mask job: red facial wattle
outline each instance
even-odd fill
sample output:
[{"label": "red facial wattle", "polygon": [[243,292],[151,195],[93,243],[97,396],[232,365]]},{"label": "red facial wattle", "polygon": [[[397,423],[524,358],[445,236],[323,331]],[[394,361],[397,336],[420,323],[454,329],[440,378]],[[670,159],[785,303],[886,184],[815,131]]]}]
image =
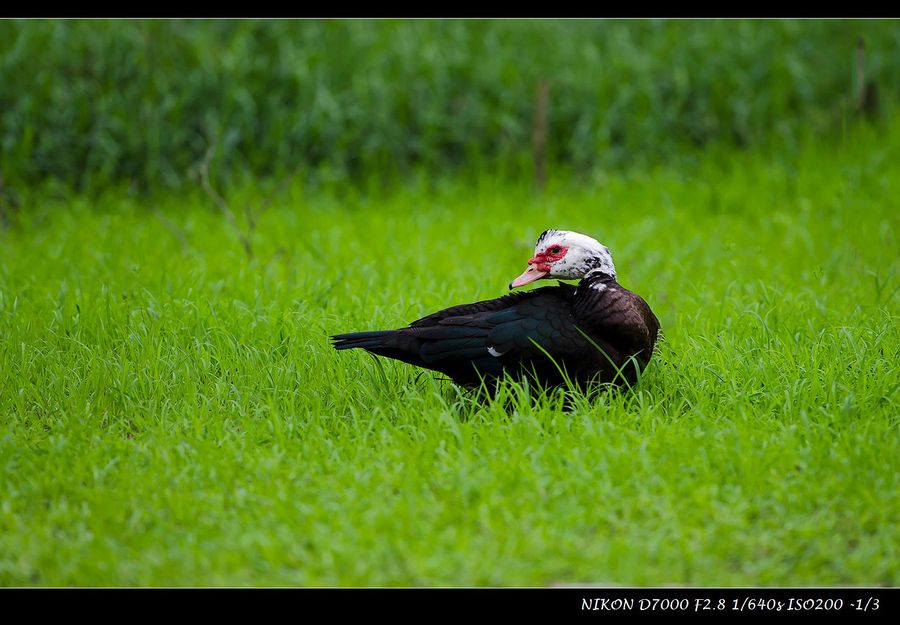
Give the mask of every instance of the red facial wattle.
[{"label": "red facial wattle", "polygon": [[567,254],[568,247],[555,246],[551,248],[554,252],[549,251],[540,252],[527,261],[529,265],[535,264],[538,270],[549,272],[552,264],[562,259]]},{"label": "red facial wattle", "polygon": [[512,289],[530,283],[547,276],[550,272],[552,268],[552,264],[560,260],[566,255],[568,248],[560,246],[554,246],[546,250],[538,253],[528,261],[528,267],[525,272],[510,283],[509,288]]}]

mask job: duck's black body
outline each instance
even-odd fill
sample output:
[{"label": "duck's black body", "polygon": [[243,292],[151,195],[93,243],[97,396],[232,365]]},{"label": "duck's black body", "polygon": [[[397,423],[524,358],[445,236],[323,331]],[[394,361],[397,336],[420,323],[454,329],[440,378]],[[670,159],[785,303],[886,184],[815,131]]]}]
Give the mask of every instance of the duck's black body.
[{"label": "duck's black body", "polygon": [[392,358],[442,373],[466,388],[476,388],[485,383],[491,390],[505,371],[515,377],[528,377],[544,386],[565,385],[563,370],[571,382],[583,387],[590,381],[635,383],[638,369],[643,370],[651,358],[659,329],[658,320],[642,298],[619,285],[613,277],[602,273],[584,277],[577,287],[567,284],[514,293],[496,299],[448,308],[413,322],[409,327],[397,330],[341,334],[333,337],[335,349],[362,348],[376,355]]}]

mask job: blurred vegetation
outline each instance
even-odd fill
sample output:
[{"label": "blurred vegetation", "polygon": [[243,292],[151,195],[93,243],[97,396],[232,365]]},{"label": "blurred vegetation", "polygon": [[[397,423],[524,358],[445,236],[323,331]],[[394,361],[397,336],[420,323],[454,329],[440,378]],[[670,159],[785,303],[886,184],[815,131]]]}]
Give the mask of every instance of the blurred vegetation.
[{"label": "blurred vegetation", "polygon": [[839,133],[858,106],[857,45],[864,39],[868,107],[876,118],[895,106],[900,88],[900,23],[889,21],[530,21],[332,20],[322,21],[0,21],[0,167],[7,186],[58,180],[82,190],[124,183],[140,188],[178,186],[205,166],[223,181],[242,174],[271,177],[302,170],[341,180],[367,175],[402,175],[417,167],[433,173],[485,166],[530,169],[536,88],[544,80],[549,88],[547,162],[580,171],[665,161],[712,144],[744,146],[766,143],[789,149],[808,134]]}]

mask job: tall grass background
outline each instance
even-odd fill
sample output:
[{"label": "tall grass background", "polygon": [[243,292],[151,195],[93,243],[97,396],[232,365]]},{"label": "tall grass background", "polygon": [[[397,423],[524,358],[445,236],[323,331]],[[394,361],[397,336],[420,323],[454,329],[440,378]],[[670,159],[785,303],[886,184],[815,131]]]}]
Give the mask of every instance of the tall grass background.
[{"label": "tall grass background", "polygon": [[[423,167],[430,174],[485,168],[517,175],[530,168],[536,89],[543,82],[548,90],[546,161],[577,173],[686,159],[712,144],[743,147],[765,144],[791,151],[804,135],[840,133],[869,85],[866,109],[875,118],[889,117],[900,92],[900,25],[890,20],[645,20],[186,20],[0,21],[0,161],[5,184],[15,188],[52,179],[81,190],[97,190],[116,182],[141,190],[178,187],[196,178],[203,164],[223,184],[242,176],[278,176],[298,172],[344,184],[374,175],[387,181]],[[857,63],[860,41],[865,47],[864,63]]]}]

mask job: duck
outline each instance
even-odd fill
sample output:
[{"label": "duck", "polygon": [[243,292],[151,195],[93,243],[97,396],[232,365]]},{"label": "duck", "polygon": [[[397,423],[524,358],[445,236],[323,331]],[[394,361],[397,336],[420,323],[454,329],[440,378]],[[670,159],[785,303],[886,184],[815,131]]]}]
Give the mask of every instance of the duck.
[{"label": "duck", "polygon": [[[549,229],[540,234],[524,272],[509,283],[510,293],[494,299],[452,306],[423,317],[400,329],[335,334],[331,339],[336,350],[362,349],[378,357],[393,359],[442,374],[465,389],[484,389],[493,394],[503,377],[530,381],[535,388],[589,388],[593,383],[633,387],[653,357],[660,329],[659,321],[644,298],[620,285],[609,248],[590,236],[569,230]],[[518,291],[521,287],[546,279],[560,280],[557,285]],[[578,280],[576,285],[562,280]]]}]

